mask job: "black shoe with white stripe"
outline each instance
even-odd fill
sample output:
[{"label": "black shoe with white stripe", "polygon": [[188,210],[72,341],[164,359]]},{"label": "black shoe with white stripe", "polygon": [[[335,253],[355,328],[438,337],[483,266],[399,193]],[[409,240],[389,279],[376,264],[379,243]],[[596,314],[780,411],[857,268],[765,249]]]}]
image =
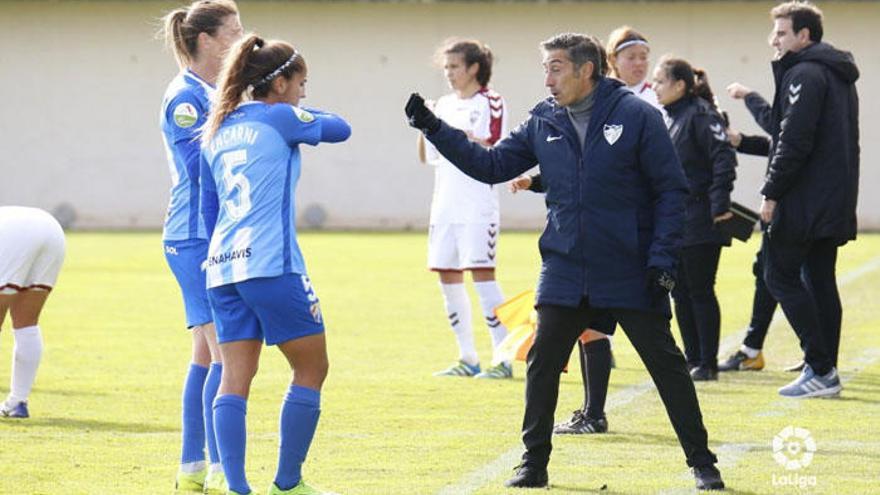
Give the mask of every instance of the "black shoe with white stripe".
[{"label": "black shoe with white stripe", "polygon": [[575,435],[601,433],[606,433],[608,430],[608,424],[607,420],[604,416],[600,418],[592,418],[586,415],[583,410],[578,410],[573,413],[572,418],[567,422],[558,424],[554,426],[554,434],[565,435]]},{"label": "black shoe with white stripe", "polygon": [[523,463],[515,468],[516,472],[514,476],[505,482],[505,487],[528,488],[543,488],[548,486],[548,474],[546,468],[542,468]]},{"label": "black shoe with white stripe", "polygon": [[696,488],[699,490],[724,490],[725,485],[721,477],[720,472],[715,466],[710,464],[710,465],[694,467],[692,470],[695,478]]}]

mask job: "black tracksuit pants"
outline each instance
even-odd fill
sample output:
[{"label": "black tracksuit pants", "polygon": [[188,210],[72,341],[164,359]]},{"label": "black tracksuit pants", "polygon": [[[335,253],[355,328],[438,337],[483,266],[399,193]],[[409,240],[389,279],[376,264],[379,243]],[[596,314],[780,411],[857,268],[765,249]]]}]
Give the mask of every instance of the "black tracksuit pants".
[{"label": "black tracksuit pants", "polygon": [[838,243],[835,239],[822,239],[793,243],[765,234],[763,249],[765,268],[765,281],[771,293],[781,306],[785,315],[797,334],[805,353],[805,361],[817,374],[824,375],[836,365],[839,345],[842,310],[836,282],[836,263]]},{"label": "black tracksuit pants", "polygon": [[760,249],[755,257],[755,261],[753,265],[753,272],[755,276],[755,289],[753,301],[751,318],[743,344],[752,349],[762,349],[775,311],[777,306],[777,302],[770,293],[764,280],[764,266],[762,252]]},{"label": "black tracksuit pants", "polygon": [[714,288],[721,250],[721,244],[701,244],[682,248],[680,256],[679,277],[672,293],[676,317],[682,338],[686,358],[688,365],[718,369],[717,360],[720,336],[720,309]]},{"label": "black tracksuit pants", "polygon": [[598,316],[608,312],[618,321],[644,363],[656,386],[686,457],[688,466],[702,466],[718,462],[715,456],[708,448],[707,433],[703,423],[695,388],[686,368],[684,357],[671,336],[669,318],[659,313],[628,309],[603,309],[591,308],[585,299],[577,308],[552,305],[538,305],[538,321],[535,341],[528,355],[526,386],[526,404],[523,425],[523,440],[526,450],[523,459],[525,464],[546,468],[552,448],[551,440],[559,389],[560,375],[581,332]]}]

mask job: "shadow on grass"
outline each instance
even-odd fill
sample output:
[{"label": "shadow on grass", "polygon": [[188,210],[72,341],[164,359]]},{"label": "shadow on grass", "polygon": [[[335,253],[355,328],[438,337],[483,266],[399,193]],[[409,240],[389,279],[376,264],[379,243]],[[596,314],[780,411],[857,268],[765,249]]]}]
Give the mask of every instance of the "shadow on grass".
[{"label": "shadow on grass", "polygon": [[582,442],[586,443],[590,440],[594,440],[598,444],[619,444],[623,445],[628,444],[644,445],[649,444],[654,445],[679,446],[679,442],[672,432],[668,434],[657,434],[637,432],[618,432],[610,431],[600,435],[558,435],[553,437],[555,442],[562,442],[564,438],[572,440],[566,442],[570,442],[575,443]]},{"label": "shadow on grass", "polygon": [[42,387],[34,390],[35,394],[57,395],[64,397],[93,396],[108,396],[109,394],[103,391],[88,391],[78,390],[56,389],[47,389]]},{"label": "shadow on grass", "polygon": [[146,423],[128,423],[87,419],[47,417],[32,418],[26,419],[3,419],[0,423],[25,428],[57,428],[66,430],[88,432],[94,431],[105,432],[132,433],[175,433],[180,432],[178,428]]},{"label": "shadow on grass", "polygon": [[[593,493],[603,495],[621,495],[634,493],[629,491],[616,491],[609,488],[605,485],[599,488],[590,488],[581,486],[564,484],[550,483],[549,489],[575,493]],[[723,493],[730,495],[763,495],[759,492],[755,492],[747,490],[740,490],[727,486]],[[681,489],[673,489],[672,493],[696,493],[695,488],[683,488]],[[665,493],[664,490],[659,493]]]},{"label": "shadow on grass", "polygon": [[549,489],[578,493],[592,493],[606,495],[623,495],[628,492],[621,492],[608,489],[606,484],[598,488],[589,488],[581,486],[563,484],[553,483],[549,483]]}]

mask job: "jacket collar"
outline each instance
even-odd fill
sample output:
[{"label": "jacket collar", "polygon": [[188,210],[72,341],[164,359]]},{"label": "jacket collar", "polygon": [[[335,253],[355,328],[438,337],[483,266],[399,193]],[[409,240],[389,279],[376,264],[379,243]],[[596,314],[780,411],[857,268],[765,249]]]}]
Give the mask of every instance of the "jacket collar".
[{"label": "jacket collar", "polygon": [[669,105],[664,105],[664,108],[671,117],[675,117],[679,115],[693,103],[694,95],[684,95],[683,97]]},{"label": "jacket collar", "polygon": [[[624,96],[633,94],[623,88],[623,83],[613,78],[601,77],[594,89],[595,98],[588,135],[592,134],[592,129],[600,122],[604,122],[619,99]],[[553,97],[549,97],[536,105],[530,112],[533,116],[547,120],[558,126],[571,126],[566,108],[558,105]]]}]

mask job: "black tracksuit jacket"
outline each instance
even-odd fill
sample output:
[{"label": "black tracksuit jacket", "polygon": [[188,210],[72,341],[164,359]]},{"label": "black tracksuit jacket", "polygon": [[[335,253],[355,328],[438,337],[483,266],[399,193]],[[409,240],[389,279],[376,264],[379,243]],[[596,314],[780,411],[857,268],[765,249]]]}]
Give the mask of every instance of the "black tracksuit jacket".
[{"label": "black tracksuit jacket", "polygon": [[776,87],[772,108],[758,93],[747,94],[745,102],[758,123],[771,137],[768,169],[762,193],[766,198],[778,201],[769,229],[770,235],[794,243],[830,238],[842,244],[855,238],[857,229],[856,214],[859,174],[859,158],[858,97],[855,85],[859,72],[851,53],[839,50],[826,43],[816,43],[796,53],[790,52],[772,64]]}]

